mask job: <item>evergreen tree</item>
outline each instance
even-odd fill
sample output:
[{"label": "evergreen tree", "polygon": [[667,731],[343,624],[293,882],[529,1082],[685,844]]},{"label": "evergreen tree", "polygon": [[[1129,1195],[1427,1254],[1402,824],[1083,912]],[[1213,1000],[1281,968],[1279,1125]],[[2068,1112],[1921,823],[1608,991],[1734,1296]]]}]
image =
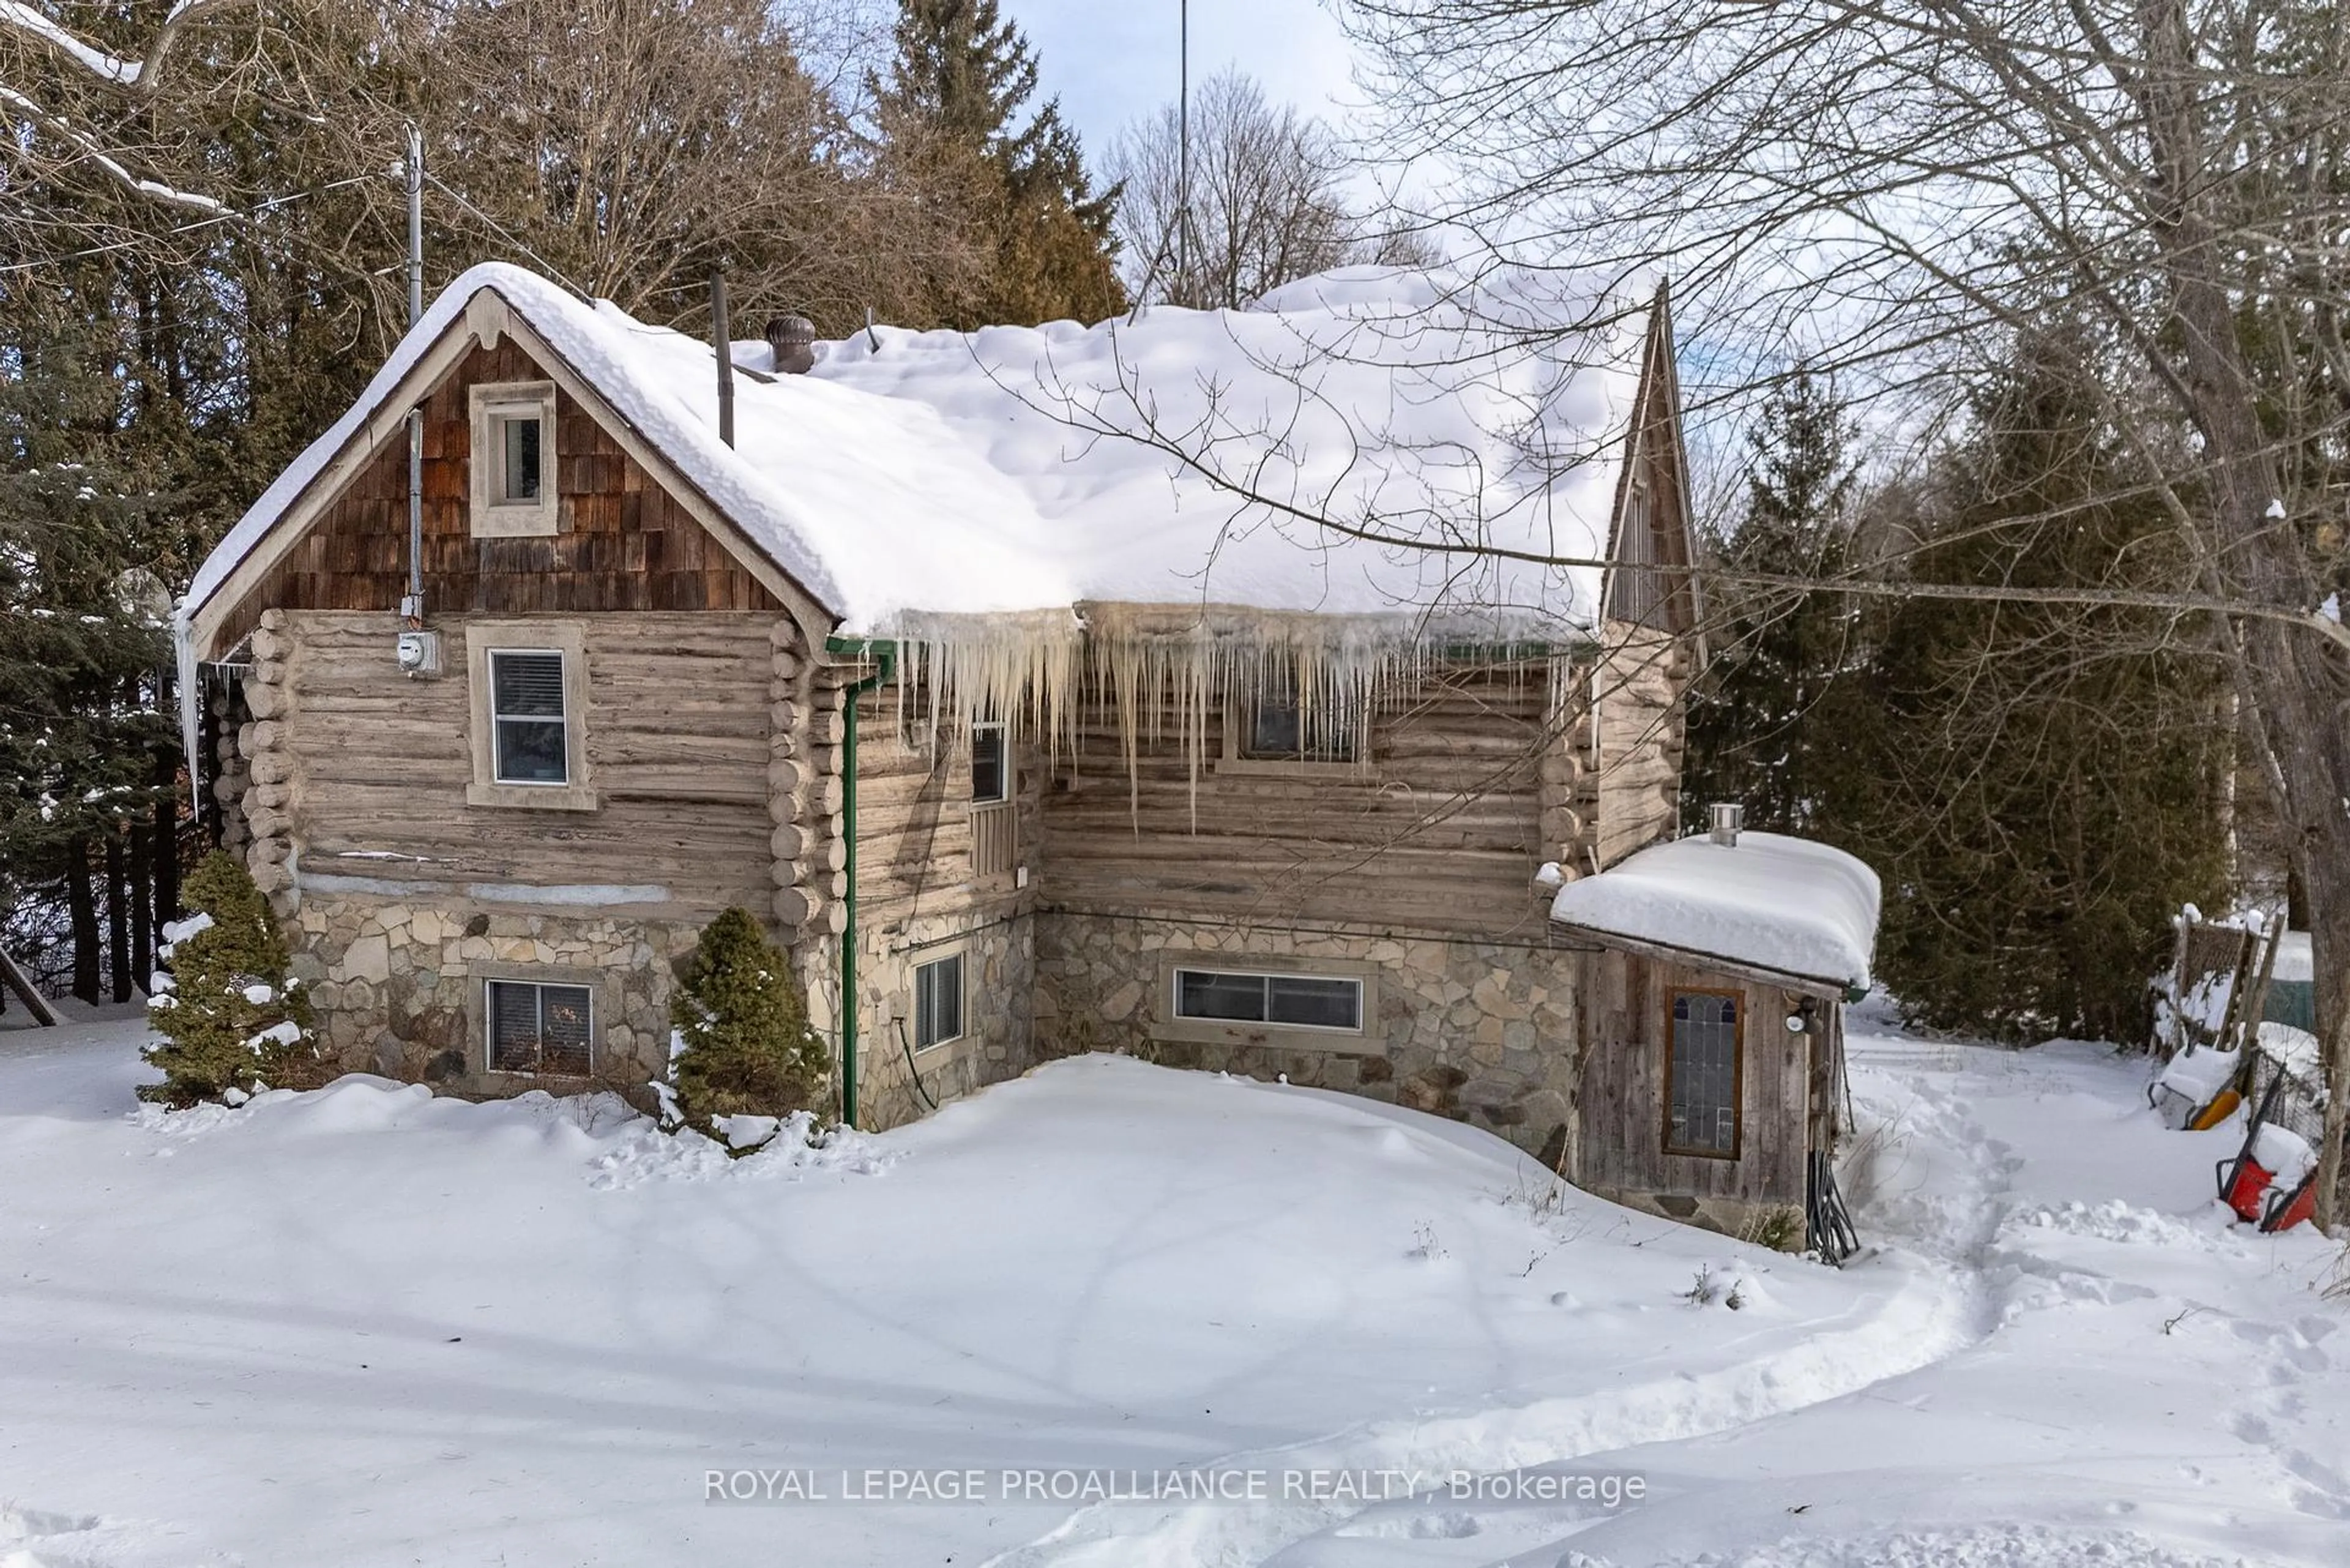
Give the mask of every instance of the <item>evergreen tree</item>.
[{"label": "evergreen tree", "polygon": [[781,1116],[814,1106],[827,1085],[831,1065],[823,1042],[809,1026],[805,996],[786,955],[769,941],[750,912],[735,906],[722,912],[702,932],[671,1005],[671,1017],[683,1046],[673,1064],[671,1085],[679,1111],[687,1124],[708,1132],[716,1118],[736,1115]]},{"label": "evergreen tree", "polygon": [[213,851],[188,877],[184,896],[191,918],[166,929],[170,975],[150,1002],[150,1023],[164,1039],[146,1050],[146,1060],[166,1075],[163,1084],[140,1086],[140,1097],[176,1106],[224,1097],[235,1100],[263,1086],[286,1086],[287,1076],[307,1078],[318,1062],[312,1011],[306,995],[288,973],[288,950],[244,864],[224,851]]},{"label": "evergreen tree", "polygon": [[1716,553],[1723,575],[1708,584],[1711,663],[1690,701],[1682,801],[1685,826],[1699,826],[1710,802],[1740,801],[1752,827],[1812,834],[1837,815],[1849,782],[1849,706],[1856,692],[1849,677],[1858,659],[1859,612],[1855,599],[1827,592],[1795,592],[1739,583],[1737,571],[1829,581],[1846,570],[1852,560],[1854,465],[1848,458],[1849,423],[1826,379],[1799,365],[1770,398],[1749,438],[1753,458],[1746,512]]},{"label": "evergreen tree", "polygon": [[[73,947],[76,994],[88,1002],[102,1001],[100,951],[111,953],[117,1001],[145,977],[149,954],[130,950],[132,928],[146,929],[151,856],[130,856],[127,843],[159,815],[170,822],[177,727],[165,716],[168,596],[156,568],[172,559],[163,501],[140,473],[132,412],[97,327],[74,321],[72,297],[27,317],[7,353],[13,375],[0,379],[0,912],[18,910],[24,929],[0,933],[36,948],[67,939]],[[109,866],[122,870],[101,894],[92,880]],[[128,907],[136,891],[143,917],[134,920]],[[100,935],[101,911],[113,929],[111,941]]]},{"label": "evergreen tree", "polygon": [[[2227,873],[2223,785],[2233,755],[2223,688],[2206,632],[2164,613],[2117,608],[1918,598],[1899,605],[1870,661],[1875,722],[1851,731],[1871,794],[1833,833],[1877,866],[1887,889],[1877,969],[1910,1012],[1925,1023],[2024,1039],[2063,1034],[2141,1039],[2147,1025],[2147,981],[2168,951],[2169,918],[2183,902],[2220,898]],[[2188,549],[2155,501],[2132,491],[2129,469],[2100,413],[2096,344],[2061,326],[2021,339],[2012,362],[1977,399],[1973,436],[1938,465],[1922,495],[1918,576],[1938,583],[2155,588],[2190,579]]]},{"label": "evergreen tree", "polygon": [[871,81],[884,161],[902,171],[921,170],[932,189],[953,192],[973,235],[994,257],[983,284],[951,324],[969,327],[993,322],[1029,323],[1062,317],[1096,321],[1124,309],[1127,300],[1116,270],[1118,245],[1112,233],[1118,191],[1094,192],[1077,139],[1051,99],[1021,123],[1037,85],[1036,57],[1015,24],[1001,16],[997,0],[902,0],[895,33],[896,55],[887,78]]}]

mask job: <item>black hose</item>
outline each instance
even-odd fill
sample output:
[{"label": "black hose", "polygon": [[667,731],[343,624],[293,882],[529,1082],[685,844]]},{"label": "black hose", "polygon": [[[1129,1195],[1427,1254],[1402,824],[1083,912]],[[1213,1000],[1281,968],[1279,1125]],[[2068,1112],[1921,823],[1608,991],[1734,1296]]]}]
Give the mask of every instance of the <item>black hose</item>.
[{"label": "black hose", "polygon": [[893,1020],[900,1038],[901,1047],[915,1089],[931,1110],[937,1110],[940,1102],[933,1098],[922,1083],[906,1032],[903,1017]]}]

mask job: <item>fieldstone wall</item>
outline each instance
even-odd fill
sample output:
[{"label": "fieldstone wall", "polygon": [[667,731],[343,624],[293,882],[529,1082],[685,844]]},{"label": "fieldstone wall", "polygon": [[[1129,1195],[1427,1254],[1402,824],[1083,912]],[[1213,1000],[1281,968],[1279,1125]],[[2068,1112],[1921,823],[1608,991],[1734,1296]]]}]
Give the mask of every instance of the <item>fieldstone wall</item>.
[{"label": "fieldstone wall", "polygon": [[[1565,950],[1479,941],[1232,927],[1180,920],[1051,912],[1037,916],[1035,1029],[1039,1056],[1123,1050],[1166,1065],[1222,1071],[1355,1093],[1484,1127],[1557,1168],[1575,1132],[1577,954]],[[1159,983],[1161,960],[1170,955],[1194,955],[1242,964],[1252,956],[1306,963],[1322,959],[1376,965],[1380,1049],[1372,1054],[1298,1045],[1210,1044],[1166,1038]]]},{"label": "fieldstone wall", "polygon": [[577,1081],[486,1072],[479,993],[484,977],[515,978],[522,967],[597,971],[599,1031],[595,1082],[641,1097],[644,1085],[666,1067],[672,964],[694,947],[698,927],[588,913],[577,917],[451,909],[422,901],[306,894],[288,930],[295,975],[308,987],[324,1037],[342,1070],[371,1072],[469,1096],[496,1096],[540,1085],[561,1093]]},{"label": "fieldstone wall", "polygon": [[[1019,1075],[1034,1064],[1035,916],[1024,914],[972,928],[969,914],[916,918],[908,924],[862,931],[858,955],[859,1026],[859,1126],[872,1131],[919,1120],[933,1106]],[[914,969],[956,950],[963,955],[965,1016],[962,1039],[912,1054]],[[811,1009],[827,1033],[837,989],[837,970],[828,983],[811,987]],[[837,955],[837,946],[827,943],[827,957]]]}]

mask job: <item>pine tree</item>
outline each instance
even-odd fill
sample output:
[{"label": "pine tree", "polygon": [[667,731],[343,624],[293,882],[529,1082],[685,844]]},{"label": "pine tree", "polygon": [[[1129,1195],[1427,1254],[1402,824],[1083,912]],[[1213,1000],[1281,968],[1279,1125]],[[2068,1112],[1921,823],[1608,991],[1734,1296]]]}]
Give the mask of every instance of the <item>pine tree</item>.
[{"label": "pine tree", "polygon": [[1118,246],[1112,232],[1118,192],[1094,192],[1077,139],[1052,99],[1019,123],[1037,88],[1038,62],[1017,25],[1001,16],[997,0],[902,0],[895,33],[896,56],[888,78],[870,82],[885,161],[923,171],[929,188],[958,194],[968,224],[993,254],[994,265],[980,292],[951,324],[969,327],[994,322],[1030,323],[1066,317],[1092,322],[1117,313],[1128,303],[1116,269]]},{"label": "pine tree", "polygon": [[1698,826],[1711,801],[1742,802],[1750,826],[1814,834],[1838,814],[1849,767],[1846,703],[1852,697],[1859,618],[1855,600],[1828,592],[1794,592],[1739,583],[1737,571],[1827,581],[1845,571],[1852,558],[1854,466],[1848,456],[1849,421],[1827,379],[1799,365],[1767,401],[1749,439],[1753,457],[1746,514],[1717,552],[1723,575],[1709,587],[1711,663],[1690,703],[1682,801],[1685,825]]},{"label": "pine tree", "polygon": [[[2169,917],[2188,900],[2209,905],[2225,890],[2224,783],[2232,755],[2224,691],[2206,632],[2158,611],[1917,597],[1895,611],[1869,666],[1877,720],[1852,732],[1873,794],[1837,829],[1885,877],[1877,972],[1920,1022],[2012,1037],[2144,1037],[2148,979],[2168,950]],[[2096,344],[2062,326],[2022,337],[2008,367],[1977,398],[1973,435],[1936,466],[1919,499],[1918,575],[1927,581],[2041,587],[2158,587],[2191,579],[2188,550],[2156,502],[2133,489],[2120,445],[2100,414]]]},{"label": "pine tree", "polygon": [[809,1025],[805,996],[786,955],[769,941],[749,911],[735,906],[722,912],[702,932],[671,1005],[671,1019],[683,1044],[673,1064],[671,1088],[685,1123],[708,1131],[716,1118],[736,1115],[781,1116],[814,1106],[827,1085],[830,1064],[824,1044]]},{"label": "pine tree", "polygon": [[140,1097],[176,1106],[224,1097],[234,1100],[263,1086],[285,1086],[288,1075],[308,1077],[318,1057],[311,1007],[298,982],[289,977],[287,948],[250,875],[239,860],[215,850],[188,877],[183,893],[190,918],[165,928],[170,974],[150,1002],[150,1023],[164,1039],[146,1051],[146,1060],[165,1074],[165,1082],[140,1088]]}]

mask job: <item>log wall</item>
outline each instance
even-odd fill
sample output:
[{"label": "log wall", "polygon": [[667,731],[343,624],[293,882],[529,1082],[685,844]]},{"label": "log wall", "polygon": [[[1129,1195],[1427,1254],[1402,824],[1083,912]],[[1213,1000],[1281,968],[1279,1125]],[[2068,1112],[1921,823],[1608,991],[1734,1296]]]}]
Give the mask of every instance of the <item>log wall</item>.
[{"label": "log wall", "polygon": [[292,611],[263,637],[284,670],[274,682],[282,708],[255,725],[255,804],[247,811],[256,846],[284,842],[263,864],[296,857],[303,877],[325,874],[424,885],[461,896],[465,884],[660,887],[668,897],[644,913],[705,918],[733,903],[762,910],[771,902],[770,737],[773,615],[740,611],[581,617],[588,670],[587,756],[598,809],[561,811],[467,805],[474,707],[466,675],[466,616],[437,615],[445,675],[411,680],[395,666],[392,620],[383,614]]},{"label": "log wall", "polygon": [[[1171,705],[1159,719],[1159,740],[1144,740],[1130,780],[1115,713],[1097,702],[1083,713],[1076,755],[1063,750],[1040,804],[1041,862],[1046,899],[1053,907],[1090,913],[1139,912],[1263,923],[1336,923],[1351,927],[1539,940],[1545,911],[1530,887],[1534,867],[1557,853],[1544,845],[1543,758],[1564,750],[1545,664],[1456,668],[1433,676],[1404,702],[1375,712],[1365,764],[1224,764],[1224,714],[1209,713],[1202,761],[1194,766]],[[1555,808],[1548,826],[1565,832],[1568,817]]]},{"label": "log wall", "polygon": [[1691,664],[1686,642],[1668,634],[1612,621],[1605,629],[1594,697],[1597,739],[1591,827],[1599,867],[1611,866],[1642,846],[1672,836],[1678,825],[1685,720],[1683,700]]}]

